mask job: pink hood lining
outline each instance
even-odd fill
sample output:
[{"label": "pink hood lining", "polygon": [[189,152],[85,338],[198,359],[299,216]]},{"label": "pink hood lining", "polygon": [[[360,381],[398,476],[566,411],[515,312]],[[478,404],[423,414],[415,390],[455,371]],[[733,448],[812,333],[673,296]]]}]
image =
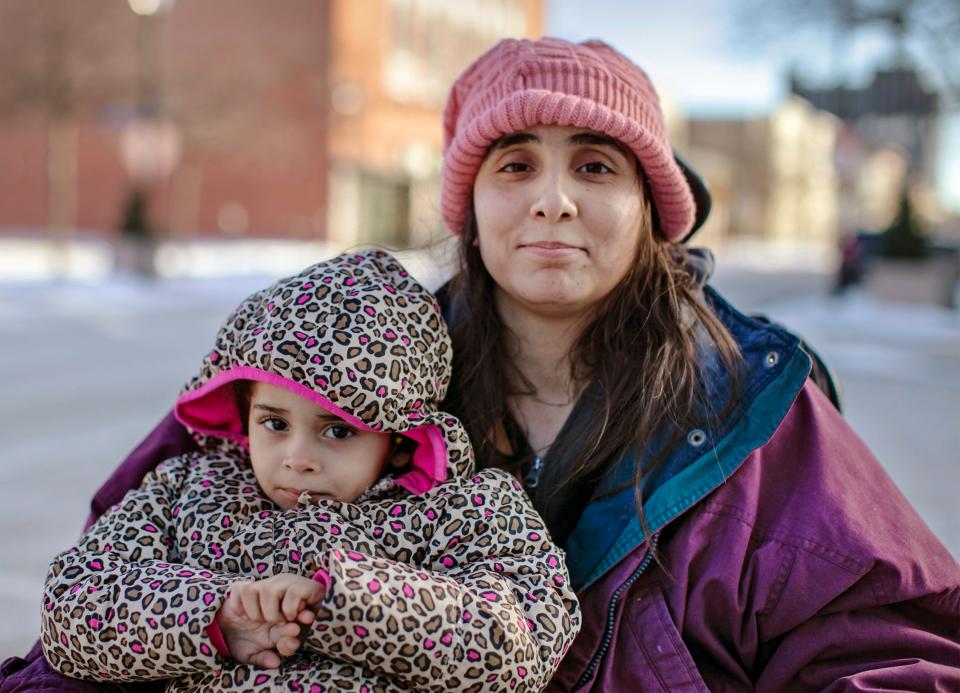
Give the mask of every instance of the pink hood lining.
[{"label": "pink hood lining", "polygon": [[[174,406],[174,415],[179,422],[189,429],[205,435],[229,440],[248,447],[235,397],[230,384],[239,380],[259,381],[282,387],[308,400],[363,430],[381,432],[334,404],[329,399],[305,386],[284,377],[249,366],[241,366],[221,372],[199,387],[180,396]],[[417,442],[409,470],[396,478],[396,483],[413,494],[422,494],[447,479],[447,452],[443,434],[435,423],[396,432]]]}]

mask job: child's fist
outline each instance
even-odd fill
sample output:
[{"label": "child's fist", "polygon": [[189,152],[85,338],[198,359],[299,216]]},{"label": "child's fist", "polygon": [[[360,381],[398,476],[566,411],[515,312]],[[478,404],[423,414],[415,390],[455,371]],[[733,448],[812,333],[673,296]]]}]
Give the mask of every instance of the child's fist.
[{"label": "child's fist", "polygon": [[296,621],[305,625],[314,622],[313,612],[306,607],[317,605],[324,596],[324,588],[320,583],[302,576],[286,573],[257,581],[240,583],[231,590],[231,598],[235,595],[239,600],[247,617],[253,621],[272,623]]},{"label": "child's fist", "polygon": [[232,657],[238,661],[269,669],[278,668],[282,658],[294,654],[301,646],[300,631],[302,625],[308,625],[315,620],[315,613],[307,607],[317,604],[324,595],[324,586],[305,577],[289,574],[282,574],[258,581],[234,583],[225,602],[217,614],[216,620]]}]

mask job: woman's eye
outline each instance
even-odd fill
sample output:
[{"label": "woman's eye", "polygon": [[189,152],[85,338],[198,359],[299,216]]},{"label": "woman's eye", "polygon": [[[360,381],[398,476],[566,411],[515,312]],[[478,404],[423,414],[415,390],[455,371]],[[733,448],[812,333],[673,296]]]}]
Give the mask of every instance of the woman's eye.
[{"label": "woman's eye", "polygon": [[530,167],[526,164],[521,162],[510,162],[500,168],[500,171],[506,173],[521,173],[529,171]]},{"label": "woman's eye", "polygon": [[354,432],[350,427],[339,425],[333,425],[324,430],[323,437],[332,438],[340,440],[348,438],[354,434]]},{"label": "woman's eye", "polygon": [[275,432],[283,432],[288,430],[288,425],[283,419],[272,417],[262,421],[262,424],[269,430]]},{"label": "woman's eye", "polygon": [[602,162],[596,161],[582,165],[579,169],[584,173],[589,174],[601,174],[612,173],[612,169]]}]

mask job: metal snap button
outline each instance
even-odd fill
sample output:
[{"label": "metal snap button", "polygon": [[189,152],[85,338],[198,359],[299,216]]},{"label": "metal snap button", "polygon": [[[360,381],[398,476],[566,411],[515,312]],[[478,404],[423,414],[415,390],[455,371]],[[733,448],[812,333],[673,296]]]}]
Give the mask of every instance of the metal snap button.
[{"label": "metal snap button", "polygon": [[779,361],[779,354],[775,351],[771,351],[765,356],[764,360],[764,364],[766,368],[771,368],[776,365]]}]

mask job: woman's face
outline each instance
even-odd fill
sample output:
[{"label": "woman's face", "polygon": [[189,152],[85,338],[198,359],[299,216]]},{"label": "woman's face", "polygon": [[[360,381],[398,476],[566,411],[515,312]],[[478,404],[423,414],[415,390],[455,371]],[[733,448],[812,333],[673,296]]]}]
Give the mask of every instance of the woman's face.
[{"label": "woman's face", "polygon": [[477,244],[484,264],[496,283],[498,307],[501,311],[531,311],[547,316],[582,318],[617,286],[635,263],[642,226],[644,197],[634,158],[606,136],[578,128],[541,125],[503,137],[490,150],[478,173],[473,192],[478,234]]}]

